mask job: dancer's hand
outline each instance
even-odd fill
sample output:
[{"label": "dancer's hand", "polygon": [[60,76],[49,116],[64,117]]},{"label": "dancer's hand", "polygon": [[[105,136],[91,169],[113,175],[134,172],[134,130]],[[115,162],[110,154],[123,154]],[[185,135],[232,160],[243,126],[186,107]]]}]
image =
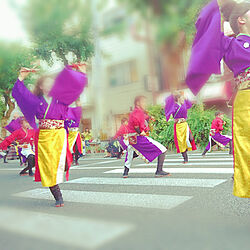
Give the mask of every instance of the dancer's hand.
[{"label": "dancer's hand", "polygon": [[84,63],[79,63],[78,66],[79,71],[86,74],[87,70],[86,64]]},{"label": "dancer's hand", "polygon": [[34,73],[38,71],[34,68],[32,69],[31,69],[23,67],[22,67],[19,74],[18,78],[21,82],[22,81],[27,78],[27,77],[30,73]]},{"label": "dancer's hand", "polygon": [[81,106],[81,102],[79,97],[75,102],[76,106],[79,107]]},{"label": "dancer's hand", "polygon": [[70,65],[71,68],[79,71],[83,73],[86,73],[86,64],[82,62],[81,62],[79,63],[78,63]]},{"label": "dancer's hand", "polygon": [[146,135],[145,131],[142,131],[140,135],[141,136],[146,136]]}]

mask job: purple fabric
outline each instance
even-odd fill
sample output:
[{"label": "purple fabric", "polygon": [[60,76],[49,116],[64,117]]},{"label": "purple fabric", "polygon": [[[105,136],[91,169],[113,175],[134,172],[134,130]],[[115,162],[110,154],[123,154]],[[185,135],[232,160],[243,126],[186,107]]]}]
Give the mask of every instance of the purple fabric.
[{"label": "purple fabric", "polygon": [[[151,162],[160,155],[166,151],[165,147],[163,152],[157,145],[158,143],[155,144],[148,139],[147,137],[143,136],[137,136],[137,143],[132,145],[134,149],[135,149],[150,162]],[[154,141],[153,139],[150,140]]]},{"label": "purple fabric", "polygon": [[58,75],[56,78],[54,85],[49,94],[50,96],[64,104],[69,105],[79,98],[80,94],[82,93],[84,88],[87,84],[87,78],[86,74],[73,70],[68,67],[65,67]]},{"label": "purple fabric", "polygon": [[[48,106],[48,104],[44,98],[43,96],[37,96],[35,95],[31,92],[27,88],[22,81],[17,80],[13,88],[12,93],[13,98],[15,99],[26,119],[33,128],[37,128],[37,126],[35,120],[35,116],[39,119],[43,119]],[[62,103],[60,103],[56,100],[52,98],[51,104],[46,116],[46,119],[51,119],[64,120],[66,116],[68,108],[68,106]]]},{"label": "purple fabric", "polygon": [[197,32],[193,44],[191,56],[187,75],[186,82],[191,91],[196,95],[212,74],[220,74],[220,62],[223,57],[228,67],[232,70],[235,76],[245,71],[250,65],[250,48],[245,48],[243,43],[250,42],[250,37],[245,35],[241,35],[236,38],[230,38],[224,35],[221,30],[221,16],[217,0],[212,0],[202,11],[197,21],[196,26]]},{"label": "purple fabric", "polygon": [[[56,80],[50,94],[52,96],[52,100],[48,111],[45,118],[48,119],[65,120],[68,110],[68,105],[73,101],[77,100],[85,85],[87,81],[86,75],[76,71],[70,72],[74,70],[64,69],[59,75]],[[36,96],[26,87],[22,81],[17,80],[13,88],[12,93],[13,98],[15,99],[26,119],[33,128],[37,128],[35,117],[38,119],[43,119],[48,106],[48,104],[43,96]],[[65,75],[65,80],[62,80],[61,85],[58,84]]]},{"label": "purple fabric", "polygon": [[16,101],[24,116],[29,123],[33,128],[36,128],[35,118],[36,112],[37,108],[38,109],[40,101],[38,97],[32,94],[23,83],[23,82],[18,79],[15,84],[12,90],[12,95],[13,97]]},{"label": "purple fabric", "polygon": [[80,107],[77,107],[73,108],[69,108],[68,111],[66,118],[66,122],[68,127],[72,128],[77,127],[79,127],[82,115],[82,108]]},{"label": "purple fabric", "polygon": [[174,97],[173,95],[172,95],[167,98],[166,97],[165,104],[165,113],[167,122],[172,114],[175,119],[177,119],[182,118],[187,119],[187,111],[192,107],[192,103],[188,100],[185,100],[183,106],[182,104],[180,109],[179,110],[180,105],[175,102]]},{"label": "purple fabric", "polygon": [[124,137],[121,137],[120,141],[119,139],[119,142],[123,150],[127,150],[127,146],[128,147],[125,143],[124,141]]},{"label": "purple fabric", "polygon": [[18,147],[18,153],[21,158],[22,163],[25,163],[27,159],[22,153],[22,148],[20,147]]},{"label": "purple fabric", "polygon": [[13,119],[7,126],[3,127],[11,133],[15,131],[16,130],[20,129],[21,127],[20,121],[21,119],[20,117],[16,119]]},{"label": "purple fabric", "polygon": [[[232,139],[223,135],[219,133],[215,133],[215,135],[210,137],[212,137],[212,140],[213,138],[215,142],[218,142],[223,145],[226,146]],[[206,147],[206,150],[209,151],[211,147],[210,143],[210,141]]]}]

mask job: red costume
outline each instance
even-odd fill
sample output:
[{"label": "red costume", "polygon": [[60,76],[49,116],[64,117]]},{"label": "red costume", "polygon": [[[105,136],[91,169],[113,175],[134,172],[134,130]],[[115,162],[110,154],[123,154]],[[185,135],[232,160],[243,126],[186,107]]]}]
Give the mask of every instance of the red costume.
[{"label": "red costume", "polygon": [[33,129],[27,130],[27,132],[25,132],[23,128],[21,128],[17,130],[13,132],[13,133],[0,143],[0,149],[5,150],[7,150],[7,148],[14,140],[18,141],[20,145],[25,144],[30,144],[32,147],[33,143],[34,133],[35,133]]},{"label": "red costume", "polygon": [[135,108],[130,114],[128,125],[128,132],[131,133],[136,133],[138,132],[134,129],[137,128],[139,128],[141,133],[142,132],[144,131],[146,134],[149,130],[148,121],[150,117],[145,113],[145,111],[138,107],[135,107]]},{"label": "red costume", "polygon": [[115,139],[119,138],[128,133],[128,126],[123,124],[122,124],[119,129],[116,133],[114,137],[114,139]]},{"label": "red costume", "polygon": [[215,134],[216,133],[223,131],[223,128],[224,122],[221,118],[217,117],[212,121],[211,129],[214,129],[215,130]]}]

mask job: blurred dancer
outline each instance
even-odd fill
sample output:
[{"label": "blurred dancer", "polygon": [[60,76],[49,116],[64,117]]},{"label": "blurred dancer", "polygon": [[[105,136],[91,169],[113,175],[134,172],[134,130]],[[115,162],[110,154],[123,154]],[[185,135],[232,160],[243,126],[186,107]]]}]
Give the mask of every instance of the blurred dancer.
[{"label": "blurred dancer", "polygon": [[35,154],[33,150],[34,140],[34,130],[32,129],[28,129],[30,128],[29,124],[24,118],[20,118],[19,120],[21,128],[16,130],[9,136],[4,140],[0,143],[0,149],[3,150],[7,150],[8,146],[15,141],[19,142],[18,143],[18,147],[20,150],[19,152],[20,156],[25,158],[25,160],[28,164],[28,166],[23,169],[20,173],[20,176],[28,175],[32,177],[34,176],[32,169],[35,165]]},{"label": "blurred dancer", "polygon": [[[13,116],[13,118],[10,123],[6,126],[4,128],[11,133],[12,133],[17,130],[21,128],[21,116],[17,113],[16,112]],[[16,141],[13,146],[15,147],[16,154],[18,155],[20,162],[20,166],[23,166],[25,163],[26,158],[22,155],[21,156],[21,152],[22,148],[20,146],[19,148]],[[10,148],[12,146],[8,146],[4,160],[5,163],[7,163],[6,159]]]},{"label": "blurred dancer", "polygon": [[128,141],[125,137],[124,139],[124,135],[128,134],[128,127],[127,129],[128,124],[128,120],[127,118],[123,118],[121,121],[121,125],[117,132],[116,133],[114,137],[114,139],[119,140],[120,148],[119,146],[119,151],[117,156],[118,160],[119,158],[120,160],[123,153],[123,151],[127,150],[128,142]]},{"label": "blurred dancer", "polygon": [[134,152],[141,157],[146,163],[151,162],[158,157],[158,161],[157,168],[155,175],[155,177],[160,177],[169,176],[169,173],[163,171],[163,167],[165,156],[167,149],[163,145],[158,142],[147,136],[149,129],[148,122],[150,118],[146,113],[145,109],[146,107],[146,97],[142,96],[136,97],[134,102],[135,108],[130,114],[127,129],[128,127],[128,132],[127,137],[128,135],[129,144],[127,150],[125,161],[124,172],[123,177],[126,178],[128,177],[129,170],[132,164],[132,161],[134,156]]},{"label": "blurred dancer", "polygon": [[[202,11],[196,24],[197,32],[193,45],[191,58],[186,81],[193,93],[197,94],[212,74],[220,74],[220,70],[221,66],[220,62],[222,57],[229,68],[234,74],[236,86],[235,87],[235,97],[233,105],[233,141],[234,163],[234,195],[243,198],[250,198],[250,156],[249,152],[250,146],[250,120],[249,116],[250,104],[249,100],[250,98],[250,2],[243,2],[239,3],[229,0],[212,0]],[[223,14],[225,21],[229,21],[236,38],[225,36],[221,29],[221,18],[220,9]]]},{"label": "blurred dancer", "polygon": [[216,145],[216,144],[221,147],[225,147],[228,143],[229,144],[230,150],[229,149],[229,154],[232,154],[232,138],[229,137],[221,134],[221,132],[225,129],[222,127],[226,124],[224,120],[223,122],[224,114],[221,112],[216,112],[215,115],[216,118],[212,121],[212,123],[209,138],[209,142],[201,156],[205,156],[206,153],[211,151],[212,146]]},{"label": "blurred dancer", "polygon": [[51,188],[50,190],[56,201],[55,206],[58,207],[64,206],[63,198],[58,184],[63,183],[64,171],[66,171],[66,178],[68,181],[69,169],[71,164],[72,156],[69,150],[68,145],[67,134],[64,123],[68,110],[69,105],[79,98],[87,82],[84,65],[80,64],[76,67],[80,72],[74,70],[68,66],[61,72],[57,75],[55,82],[50,78],[45,76],[39,79],[34,90],[34,93],[31,93],[24,84],[23,81],[30,73],[34,71],[23,67],[13,89],[12,94],[25,117],[32,127],[36,128],[35,117],[39,120],[39,128],[36,132],[35,139],[35,148],[36,162],[35,181],[41,181],[43,186]]},{"label": "blurred dancer", "polygon": [[75,165],[79,165],[78,162],[78,160],[83,153],[83,148],[81,136],[79,132],[79,127],[81,119],[82,113],[82,108],[79,100],[77,100],[76,103],[77,107],[73,108],[69,108],[66,121],[66,127],[67,125],[69,131],[68,136],[68,140],[70,152],[72,153],[74,162]]},{"label": "blurred dancer", "polygon": [[183,157],[184,161],[184,164],[188,163],[188,156],[187,151],[197,150],[196,149],[195,141],[187,122],[187,117],[188,109],[192,108],[192,103],[188,100],[184,98],[184,94],[180,92],[176,92],[175,94],[168,97],[165,102],[165,114],[167,122],[169,120],[171,115],[173,116],[174,120],[174,140],[177,151],[177,153],[181,153]]}]

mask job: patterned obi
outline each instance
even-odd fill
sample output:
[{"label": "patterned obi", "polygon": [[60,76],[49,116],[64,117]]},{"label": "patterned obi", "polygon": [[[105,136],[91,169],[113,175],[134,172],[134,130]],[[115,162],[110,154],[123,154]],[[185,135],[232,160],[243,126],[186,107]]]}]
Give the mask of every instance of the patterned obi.
[{"label": "patterned obi", "polygon": [[79,128],[77,127],[72,127],[74,128],[70,128],[67,130],[74,132],[80,131],[79,130]]},{"label": "patterned obi", "polygon": [[174,122],[177,123],[182,123],[186,122],[186,119],[184,118],[177,118],[179,119],[175,119]]},{"label": "patterned obi", "polygon": [[18,147],[21,148],[26,149],[31,147],[31,145],[27,143],[22,143],[24,144],[19,144]]},{"label": "patterned obi", "polygon": [[64,128],[64,120],[58,120],[46,119],[43,119],[39,120],[39,129],[59,129]]},{"label": "patterned obi", "polygon": [[240,90],[249,89],[250,87],[250,69],[247,71],[242,73],[235,78],[236,86],[237,84],[237,89]]},{"label": "patterned obi", "polygon": [[216,129],[211,129],[210,131],[210,135],[213,136],[215,135],[216,131]]}]

